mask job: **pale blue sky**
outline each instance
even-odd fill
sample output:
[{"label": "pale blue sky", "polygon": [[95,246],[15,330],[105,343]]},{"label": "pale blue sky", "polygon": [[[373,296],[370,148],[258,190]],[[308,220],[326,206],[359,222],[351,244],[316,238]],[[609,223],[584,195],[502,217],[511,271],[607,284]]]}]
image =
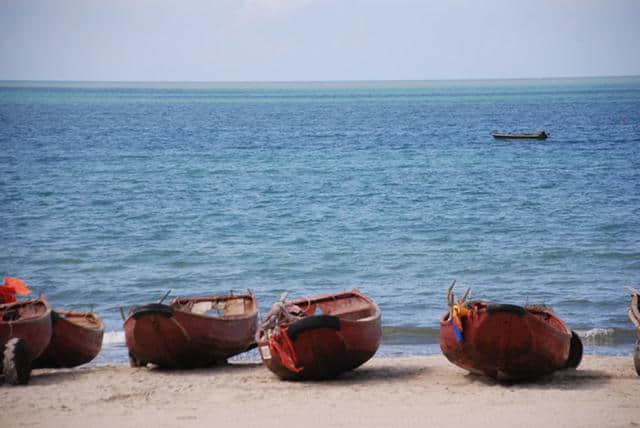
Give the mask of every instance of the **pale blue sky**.
[{"label": "pale blue sky", "polygon": [[476,0],[462,1],[360,0],[202,0],[184,1],[88,0],[0,0],[0,80],[175,81],[236,81],[462,79],[629,75],[640,75],[640,0]]}]

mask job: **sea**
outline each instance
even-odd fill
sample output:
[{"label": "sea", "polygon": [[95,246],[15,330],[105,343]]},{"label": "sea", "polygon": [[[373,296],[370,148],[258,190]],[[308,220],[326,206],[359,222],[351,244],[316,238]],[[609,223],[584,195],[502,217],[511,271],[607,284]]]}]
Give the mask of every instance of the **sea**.
[{"label": "sea", "polygon": [[[0,82],[0,275],[24,278],[35,295],[46,295],[53,307],[96,311],[105,323],[104,346],[94,365],[128,364],[121,314],[133,305],[155,302],[170,291],[169,297],[255,291],[263,316],[285,290],[293,298],[355,288],[373,298],[381,309],[384,334],[379,356],[438,354],[439,319],[447,309],[446,290],[455,279],[457,296],[470,286],[472,298],[504,303],[547,305],[584,339],[586,353],[631,356],[636,336],[627,314],[631,296],[626,286],[640,288],[640,77],[514,80],[224,83]],[[538,132],[550,133],[548,140],[494,140],[492,131]],[[259,359],[251,352],[237,359]]]}]

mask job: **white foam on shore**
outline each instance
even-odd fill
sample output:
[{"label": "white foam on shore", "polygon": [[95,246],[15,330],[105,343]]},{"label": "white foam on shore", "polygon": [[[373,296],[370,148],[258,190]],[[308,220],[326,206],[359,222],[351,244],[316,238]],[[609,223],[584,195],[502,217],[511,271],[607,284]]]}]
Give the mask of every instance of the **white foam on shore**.
[{"label": "white foam on shore", "polygon": [[125,338],[124,331],[112,331],[110,332],[105,332],[103,338],[103,345],[111,345],[109,346],[118,345],[125,345]]},{"label": "white foam on shore", "polygon": [[613,344],[614,341],[615,329],[611,328],[592,328],[594,329],[587,330],[577,331],[578,335],[582,338],[585,343],[596,345],[605,344]]}]

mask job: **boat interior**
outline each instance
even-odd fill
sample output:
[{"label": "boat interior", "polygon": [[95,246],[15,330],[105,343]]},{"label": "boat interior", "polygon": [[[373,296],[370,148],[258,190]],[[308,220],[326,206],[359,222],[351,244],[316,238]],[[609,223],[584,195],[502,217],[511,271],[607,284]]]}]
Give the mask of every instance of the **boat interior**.
[{"label": "boat interior", "polygon": [[89,329],[103,329],[103,325],[102,321],[98,315],[92,312],[77,311],[71,310],[62,310],[56,309],[54,313],[58,316],[76,325]]},{"label": "boat interior", "polygon": [[376,305],[357,294],[351,293],[336,295],[314,299],[298,299],[294,303],[303,309],[304,314],[308,316],[315,315],[329,315],[336,316],[342,319],[351,320],[363,320],[377,316],[379,311]]},{"label": "boat interior", "polygon": [[171,305],[174,309],[199,315],[219,317],[234,317],[250,315],[257,311],[255,299],[249,295],[237,295],[239,296],[215,297],[181,298],[175,299]]},{"label": "boat interior", "polygon": [[23,319],[36,318],[42,316],[48,311],[48,307],[43,300],[37,299],[35,300],[29,300],[8,304],[0,305],[0,319],[5,322],[11,322]]}]

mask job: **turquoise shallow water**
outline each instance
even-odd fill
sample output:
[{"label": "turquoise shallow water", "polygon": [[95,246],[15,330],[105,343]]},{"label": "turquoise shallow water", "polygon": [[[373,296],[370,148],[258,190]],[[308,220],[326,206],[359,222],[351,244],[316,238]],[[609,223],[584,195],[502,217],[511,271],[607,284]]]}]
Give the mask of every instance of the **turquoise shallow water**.
[{"label": "turquoise shallow water", "polygon": [[[640,78],[587,79],[434,82],[200,83],[92,83],[0,82],[0,275],[20,276],[58,307],[93,308],[103,316],[109,333],[102,361],[119,361],[123,355],[119,307],[156,300],[171,288],[173,295],[255,290],[264,313],[283,290],[296,296],[357,287],[375,299],[383,311],[386,354],[437,353],[437,322],[446,307],[445,292],[451,280],[457,279],[460,291],[471,285],[473,297],[520,304],[545,303],[585,336],[589,352],[630,354],[634,336],[625,312],[630,300],[624,286],[640,283]],[[490,131],[541,130],[551,133],[547,141],[493,141]]]}]

